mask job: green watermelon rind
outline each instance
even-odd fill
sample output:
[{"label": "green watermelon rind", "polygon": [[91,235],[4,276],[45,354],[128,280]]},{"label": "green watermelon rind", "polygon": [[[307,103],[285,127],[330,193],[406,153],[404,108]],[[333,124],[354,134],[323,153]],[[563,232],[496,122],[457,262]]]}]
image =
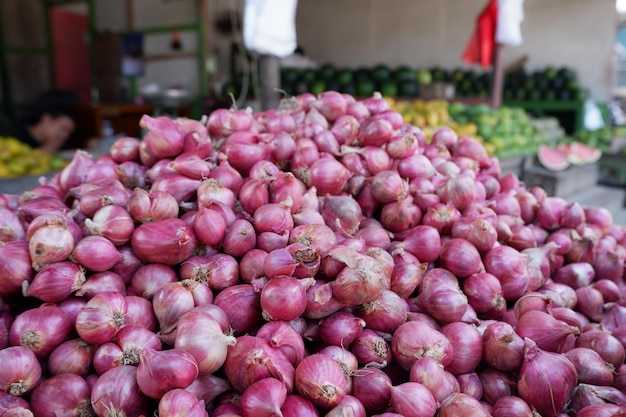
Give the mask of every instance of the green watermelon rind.
[{"label": "green watermelon rind", "polygon": [[562,171],[566,169],[570,166],[570,162],[568,160],[567,155],[560,150],[554,147],[551,147],[545,144],[540,144],[537,150],[537,158],[542,166],[547,169],[551,171]]}]

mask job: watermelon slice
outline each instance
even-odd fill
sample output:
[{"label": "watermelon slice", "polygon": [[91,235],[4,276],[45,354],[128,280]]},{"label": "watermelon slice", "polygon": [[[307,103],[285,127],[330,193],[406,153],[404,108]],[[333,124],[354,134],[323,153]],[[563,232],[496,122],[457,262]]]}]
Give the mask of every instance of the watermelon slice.
[{"label": "watermelon slice", "polygon": [[580,142],[572,142],[569,146],[567,155],[569,163],[576,165],[581,165],[588,164],[596,162],[600,159],[602,152],[598,149],[582,143]]},{"label": "watermelon slice", "polygon": [[567,153],[564,152],[564,150],[558,147],[551,147],[545,144],[540,144],[537,151],[537,157],[542,166],[549,170],[554,171],[562,171],[568,168],[570,164],[568,160]]}]

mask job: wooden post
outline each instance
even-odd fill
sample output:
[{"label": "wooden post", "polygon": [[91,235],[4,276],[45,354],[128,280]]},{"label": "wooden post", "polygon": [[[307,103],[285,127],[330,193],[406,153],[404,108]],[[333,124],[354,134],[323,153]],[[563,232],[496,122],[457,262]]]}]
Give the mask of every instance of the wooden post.
[{"label": "wooden post", "polygon": [[490,105],[495,108],[500,106],[502,101],[503,88],[504,80],[504,70],[503,61],[504,49],[504,45],[500,44],[496,44],[495,49],[493,53],[493,75],[491,92]]},{"label": "wooden post", "polygon": [[280,99],[279,92],[276,90],[280,88],[280,61],[277,56],[262,54],[259,57],[259,67],[261,91],[261,106],[262,110],[267,110],[273,108],[277,108]]}]

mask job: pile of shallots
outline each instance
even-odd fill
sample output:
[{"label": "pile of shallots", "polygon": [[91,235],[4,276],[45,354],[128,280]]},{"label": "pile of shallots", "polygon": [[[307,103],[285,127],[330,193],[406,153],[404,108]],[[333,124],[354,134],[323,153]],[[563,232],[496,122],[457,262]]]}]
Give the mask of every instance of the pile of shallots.
[{"label": "pile of shallots", "polygon": [[144,116],[140,125],[147,131],[143,138],[120,137],[105,156],[95,159],[80,149],[63,171],[20,195],[0,194],[0,415],[41,417],[70,416],[248,417],[377,416],[609,417],[626,414],[626,287],[624,279],[626,228],[614,224],[610,212],[600,207],[585,207],[525,186],[514,174],[501,174],[500,165],[475,139],[441,127],[429,141],[378,95],[362,100],[332,91],[285,98],[278,109],[255,113],[244,110],[216,110],[204,121]]}]

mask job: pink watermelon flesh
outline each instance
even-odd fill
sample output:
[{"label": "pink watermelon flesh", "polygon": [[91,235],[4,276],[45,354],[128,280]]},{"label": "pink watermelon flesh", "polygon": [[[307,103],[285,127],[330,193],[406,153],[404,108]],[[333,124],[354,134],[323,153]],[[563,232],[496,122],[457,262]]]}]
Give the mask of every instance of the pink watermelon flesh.
[{"label": "pink watermelon flesh", "polygon": [[567,154],[560,149],[556,148],[550,147],[544,144],[538,146],[537,157],[542,166],[549,170],[554,171],[560,171],[564,170],[569,167],[569,163],[568,159]]},{"label": "pink watermelon flesh", "polygon": [[601,156],[601,151],[598,149],[579,142],[572,142],[569,146],[567,157],[569,162],[576,165],[580,165],[592,163],[598,161]]}]

